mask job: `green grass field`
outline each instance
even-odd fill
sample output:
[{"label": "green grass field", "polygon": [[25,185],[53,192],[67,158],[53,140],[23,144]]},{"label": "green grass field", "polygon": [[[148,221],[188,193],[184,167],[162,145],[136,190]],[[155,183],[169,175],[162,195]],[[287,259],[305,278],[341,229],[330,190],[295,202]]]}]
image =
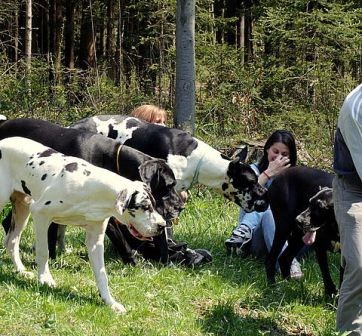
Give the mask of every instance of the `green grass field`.
[{"label": "green grass field", "polygon": [[[175,227],[176,239],[188,242],[190,248],[205,248],[211,251],[214,258],[213,262],[197,269],[191,269],[178,265],[167,267],[140,259],[136,267],[124,265],[116,256],[107,239],[105,258],[111,292],[116,299],[123,303],[128,311],[127,315],[117,316],[101,302],[87,258],[83,230],[71,227],[67,232],[67,245],[71,250],[50,264],[51,271],[58,288],[51,289],[38,285],[37,281],[26,279],[15,273],[10,259],[2,245],[0,251],[0,335],[152,335],[156,336],[239,335],[334,335],[336,302],[326,300],[323,295],[323,286],[319,270],[313,254],[303,262],[304,277],[302,281],[280,281],[273,287],[267,287],[263,261],[226,255],[223,243],[236,223],[238,207],[206,189],[193,189],[191,198],[181,216],[180,225]],[[34,256],[32,251],[33,239],[32,229],[30,224],[24,233],[21,245],[23,261],[28,268],[35,271]],[[336,283],[338,278],[338,255],[330,255],[333,274]],[[4,234],[2,230],[0,236],[3,241]]]}]

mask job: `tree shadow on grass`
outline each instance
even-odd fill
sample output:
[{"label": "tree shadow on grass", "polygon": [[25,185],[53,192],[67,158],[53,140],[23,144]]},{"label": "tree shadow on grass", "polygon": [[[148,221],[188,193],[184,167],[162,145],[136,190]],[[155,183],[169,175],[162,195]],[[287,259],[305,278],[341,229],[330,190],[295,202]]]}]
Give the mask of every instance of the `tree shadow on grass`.
[{"label": "tree shadow on grass", "polygon": [[201,325],[205,332],[218,336],[241,336],[269,335],[282,336],[293,335],[280,328],[271,318],[258,316],[252,312],[247,312],[244,314],[241,309],[240,313],[235,312],[234,307],[230,304],[220,304],[213,307],[206,312],[200,322]]}]

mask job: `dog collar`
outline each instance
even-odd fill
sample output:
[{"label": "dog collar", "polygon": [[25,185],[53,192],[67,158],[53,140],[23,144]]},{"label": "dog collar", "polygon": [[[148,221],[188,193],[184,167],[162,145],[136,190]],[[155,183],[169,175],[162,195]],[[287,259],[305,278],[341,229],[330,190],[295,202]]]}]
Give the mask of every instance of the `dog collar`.
[{"label": "dog collar", "polygon": [[117,150],[116,159],[116,164],[117,174],[121,175],[120,174],[119,158],[119,157],[121,150],[123,146],[123,144],[120,144]]}]

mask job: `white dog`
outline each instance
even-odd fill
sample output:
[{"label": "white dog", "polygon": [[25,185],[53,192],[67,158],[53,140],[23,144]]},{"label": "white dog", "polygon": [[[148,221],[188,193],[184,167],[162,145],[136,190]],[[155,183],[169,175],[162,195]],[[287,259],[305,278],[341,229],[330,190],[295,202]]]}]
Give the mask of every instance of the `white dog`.
[{"label": "white dog", "polygon": [[154,201],[147,186],[143,182],[129,180],[107,170],[96,167],[78,158],[66,156],[50,148],[29,139],[18,137],[12,137],[0,141],[0,211],[4,208],[5,204],[11,200],[13,208],[13,222],[5,240],[5,244],[18,272],[28,275],[19,255],[19,243],[21,234],[27,223],[30,212],[33,218],[36,240],[36,261],[38,265],[38,276],[40,283],[55,287],[55,283],[50,273],[48,265],[48,254],[47,233],[49,225],[52,221],[65,225],[71,225],[82,226],[86,231],[86,242],[90,261],[96,280],[97,286],[103,301],[119,314],[126,311],[123,305],[115,301],[109,292],[107,278],[104,263],[104,235],[109,217],[113,216],[126,225],[137,237],[146,239],[158,234],[165,225],[165,221],[154,209]]}]

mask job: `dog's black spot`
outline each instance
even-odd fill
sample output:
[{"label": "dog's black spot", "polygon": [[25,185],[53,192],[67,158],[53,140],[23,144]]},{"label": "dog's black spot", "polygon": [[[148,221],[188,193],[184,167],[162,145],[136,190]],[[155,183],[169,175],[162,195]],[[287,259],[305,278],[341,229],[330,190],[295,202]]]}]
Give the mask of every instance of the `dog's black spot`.
[{"label": "dog's black spot", "polygon": [[140,125],[140,121],[136,119],[130,118],[132,119],[128,119],[126,123],[126,129],[127,129],[139,126]]},{"label": "dog's black spot", "polygon": [[46,179],[47,175],[48,174],[44,174],[41,178],[42,182],[43,181]]},{"label": "dog's black spot", "polygon": [[30,166],[34,165],[33,164],[33,161],[31,161],[27,164]]},{"label": "dog's black spot", "polygon": [[65,166],[65,170],[69,172],[72,172],[77,171],[78,167],[78,163],[77,162],[73,162],[71,163],[70,163],[66,165]]},{"label": "dog's black spot", "polygon": [[2,153],[0,149],[0,160],[2,157]]},{"label": "dog's black spot", "polygon": [[51,204],[51,201],[48,201],[43,204],[47,205]]},{"label": "dog's black spot", "polygon": [[109,124],[108,129],[109,127],[108,136],[109,138],[116,139],[118,134],[118,132],[114,130],[114,129],[113,125]]},{"label": "dog's black spot", "polygon": [[222,189],[223,191],[227,190],[229,185],[227,183],[223,183],[222,185]]},{"label": "dog's black spot", "polygon": [[63,203],[63,201],[61,200],[58,202]]},{"label": "dog's black spot", "polygon": [[25,193],[30,196],[31,196],[31,191],[27,188],[26,183],[25,181],[21,180],[21,184],[24,192]]},{"label": "dog's black spot", "polygon": [[53,149],[49,148],[50,149],[47,149],[41,153],[39,153],[39,157],[48,157],[55,153],[59,153]]},{"label": "dog's black spot", "polygon": [[136,206],[136,202],[135,202],[137,194],[140,192],[136,191],[132,194],[132,195],[127,205],[127,209],[131,210],[139,208]]},{"label": "dog's black spot", "polygon": [[46,161],[41,161],[39,164],[39,166],[43,165],[45,162]]},{"label": "dog's black spot", "polygon": [[84,170],[83,173],[85,176],[88,176],[92,173],[88,170]]}]

